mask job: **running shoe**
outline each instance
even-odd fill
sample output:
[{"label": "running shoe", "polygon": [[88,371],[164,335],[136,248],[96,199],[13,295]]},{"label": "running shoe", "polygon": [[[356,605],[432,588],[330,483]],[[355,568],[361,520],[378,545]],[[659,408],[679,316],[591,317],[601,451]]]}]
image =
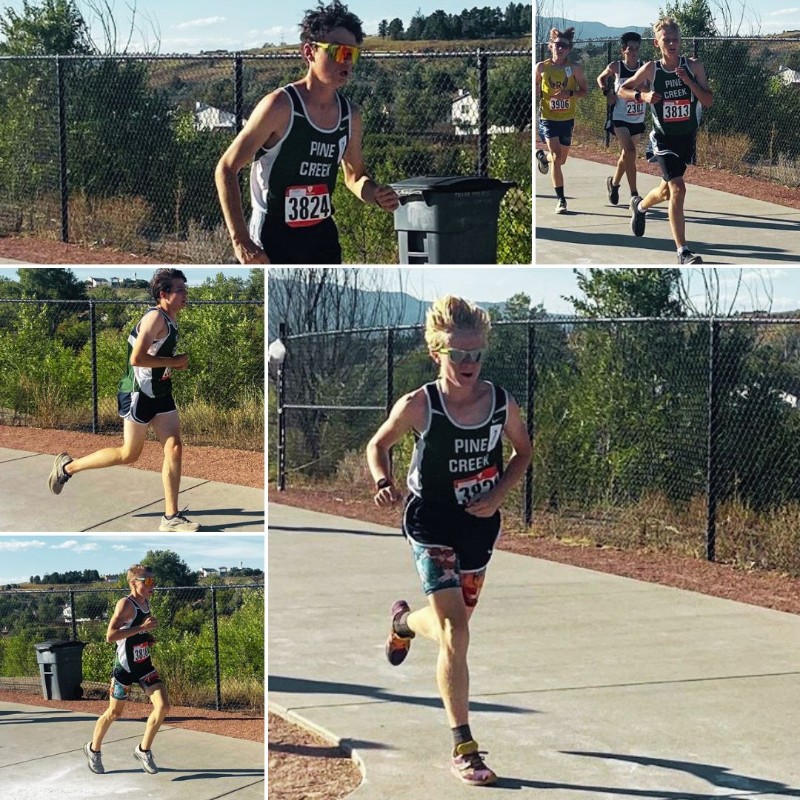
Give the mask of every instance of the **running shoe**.
[{"label": "running shoe", "polygon": [[151,751],[142,751],[140,743],[133,752],[134,758],[139,761],[144,771],[150,774],[158,774],[158,769],[154,761]]},{"label": "running shoe", "polygon": [[391,630],[386,642],[385,649],[386,656],[390,664],[394,666],[399,666],[405,659],[411,646],[411,638],[403,637],[396,633],[394,626],[396,619],[402,614],[411,611],[408,603],[404,600],[397,600],[392,606],[390,610]]},{"label": "running shoe", "polygon": [[194,532],[199,530],[201,526],[185,517],[182,511],[170,519],[165,516],[161,518],[159,529],[160,532]]},{"label": "running shoe", "polygon": [[555,214],[567,214],[567,204],[565,198],[559,198],[556,205]]},{"label": "running shoe", "polygon": [[701,257],[692,253],[692,252],[687,249],[678,253],[678,262],[680,265],[689,264],[700,264],[704,263]]},{"label": "running shoe", "polygon": [[65,483],[72,477],[64,471],[64,467],[74,460],[65,452],[61,452],[55,459],[48,481],[50,491],[56,495],[60,494]]},{"label": "running shoe", "polygon": [[631,215],[631,229],[635,236],[640,237],[644,235],[646,222],[646,213],[638,210],[638,205],[637,205],[641,198],[637,196],[631,199],[630,203]]},{"label": "running shoe", "polygon": [[91,742],[87,742],[83,747],[83,750],[87,758],[88,766],[91,771],[96,774],[104,774],[104,766],[103,766],[100,752],[96,752],[91,749]]},{"label": "running shoe", "polygon": [[619,186],[613,184],[613,177],[608,177],[606,182],[608,198],[610,203],[615,206],[619,203]]},{"label": "running shoe", "polygon": [[478,744],[473,740],[457,745],[452,758],[451,769],[453,774],[463,782],[469,785],[477,786],[495,783],[497,779],[496,774],[487,767],[478,748]]},{"label": "running shoe", "polygon": [[543,150],[537,148],[536,155],[538,170],[543,174],[547,174],[549,170],[549,162]]}]

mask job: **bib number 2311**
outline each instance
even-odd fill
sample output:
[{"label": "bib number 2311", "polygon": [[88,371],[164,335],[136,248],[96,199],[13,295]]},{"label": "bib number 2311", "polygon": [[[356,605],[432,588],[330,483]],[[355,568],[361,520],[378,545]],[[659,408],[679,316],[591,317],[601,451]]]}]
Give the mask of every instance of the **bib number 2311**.
[{"label": "bib number 2311", "polygon": [[315,185],[293,186],[287,187],[285,194],[285,223],[291,227],[301,227],[315,225],[330,216],[332,210],[330,196],[326,183]]}]

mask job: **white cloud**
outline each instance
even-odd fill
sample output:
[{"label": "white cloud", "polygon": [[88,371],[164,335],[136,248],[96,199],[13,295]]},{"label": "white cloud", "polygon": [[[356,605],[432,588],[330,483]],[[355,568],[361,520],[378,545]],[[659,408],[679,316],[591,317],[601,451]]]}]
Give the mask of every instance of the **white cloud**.
[{"label": "white cloud", "polygon": [[112,550],[120,551],[125,552],[129,552],[133,550],[133,548],[123,545],[112,545]]},{"label": "white cloud", "polygon": [[217,17],[209,17],[192,20],[176,25],[175,28],[178,29],[194,28],[209,27],[217,25],[226,21],[225,17],[215,16]]},{"label": "white cloud", "polygon": [[93,542],[82,543],[77,540],[67,540],[60,544],[56,545],[51,545],[49,549],[58,549],[69,550],[73,552],[80,553],[84,552],[95,551],[99,549],[99,545],[97,543]]},{"label": "white cloud", "polygon": [[769,16],[785,15],[792,14],[796,13],[800,11],[800,7],[793,7],[791,8],[787,8],[769,12]]},{"label": "white cloud", "polygon": [[8,541],[0,541],[0,551],[11,552],[18,552],[33,549],[39,549],[47,546],[45,541],[38,540],[12,540]]}]

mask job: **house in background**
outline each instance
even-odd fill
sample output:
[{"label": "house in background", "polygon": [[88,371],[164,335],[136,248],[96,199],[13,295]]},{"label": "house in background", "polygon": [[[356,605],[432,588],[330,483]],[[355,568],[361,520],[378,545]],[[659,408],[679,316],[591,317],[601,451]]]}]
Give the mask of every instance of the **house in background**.
[{"label": "house in background", "polygon": [[[456,136],[473,136],[479,134],[479,112],[478,101],[467,89],[458,90],[456,99],[451,103],[451,122]],[[489,125],[488,130],[489,135],[511,133],[516,132],[516,128],[512,126],[501,126]]]}]

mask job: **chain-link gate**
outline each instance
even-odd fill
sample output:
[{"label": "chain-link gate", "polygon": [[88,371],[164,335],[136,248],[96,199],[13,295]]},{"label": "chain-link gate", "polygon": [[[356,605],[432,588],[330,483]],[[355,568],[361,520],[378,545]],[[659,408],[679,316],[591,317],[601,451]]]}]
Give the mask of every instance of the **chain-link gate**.
[{"label": "chain-link gate", "polygon": [[[158,622],[152,660],[168,690],[171,702],[176,705],[243,711],[261,716],[264,710],[264,586],[252,584],[156,588],[149,604]],[[80,641],[86,644],[82,654],[82,696],[89,698],[107,698],[115,647],[105,641],[106,629],[117,601],[127,592],[118,586],[109,589],[61,587],[45,590],[0,590],[0,689],[33,692],[41,690],[34,644],[48,640]],[[134,683],[131,700],[147,701],[143,693]]]},{"label": "chain-link gate", "polygon": [[[0,424],[73,429],[96,433],[122,430],[122,422],[117,413],[117,387],[127,365],[127,336],[152,302],[124,300],[0,300]],[[181,414],[182,435],[187,442],[262,451],[264,430],[264,305],[262,300],[192,301],[180,316],[180,349],[190,357],[190,367],[175,378],[173,392]]]},{"label": "chain-link gate", "polygon": [[[98,243],[188,263],[222,263],[234,260],[213,182],[216,163],[263,94],[303,76],[303,63],[296,53],[259,55],[199,56],[122,56],[0,57],[0,184],[5,188],[0,204],[0,233],[29,232],[73,242]],[[499,263],[531,263],[532,201],[531,145],[532,91],[530,80],[532,50],[475,50],[448,52],[365,53],[344,93],[359,105],[363,119],[363,149],[368,170],[377,180],[387,183],[421,175],[483,175],[517,182],[500,207],[498,254]],[[361,203],[340,182],[334,197],[345,263],[397,263],[398,249],[391,216]]]},{"label": "chain-link gate", "polygon": [[[683,38],[682,53],[699,58],[705,68],[714,97],[713,107],[703,110],[702,121],[697,137],[696,163],[700,166],[721,169],[794,187],[800,186],[800,140],[796,135],[796,121],[800,108],[800,74],[795,69],[800,66],[800,39],[764,37],[715,37],[711,38]],[[576,120],[576,141],[598,145],[605,144],[606,97],[597,89],[596,78],[610,62],[620,58],[619,40],[575,40],[569,60],[582,65],[590,91],[589,95],[577,103]],[[654,48],[652,38],[642,38],[640,58],[643,62],[660,57]],[[649,112],[646,117],[647,131],[639,143],[640,155],[644,155],[651,123]],[[549,57],[545,42],[537,45],[538,61]]]},{"label": "chain-link gate", "polygon": [[[661,547],[666,538],[683,552],[800,572],[800,320],[775,318],[609,319],[551,318],[494,323],[482,376],[507,388],[519,403],[534,444],[533,463],[521,492],[509,504],[524,522],[578,537],[590,529],[595,539],[607,536],[639,546]],[[370,486],[365,467],[365,446],[396,399],[436,376],[418,325],[402,327],[295,335],[280,331],[288,352],[276,375],[278,488],[305,474],[341,487]],[[412,442],[408,436],[393,449],[395,475],[403,475],[409,466]]]}]

